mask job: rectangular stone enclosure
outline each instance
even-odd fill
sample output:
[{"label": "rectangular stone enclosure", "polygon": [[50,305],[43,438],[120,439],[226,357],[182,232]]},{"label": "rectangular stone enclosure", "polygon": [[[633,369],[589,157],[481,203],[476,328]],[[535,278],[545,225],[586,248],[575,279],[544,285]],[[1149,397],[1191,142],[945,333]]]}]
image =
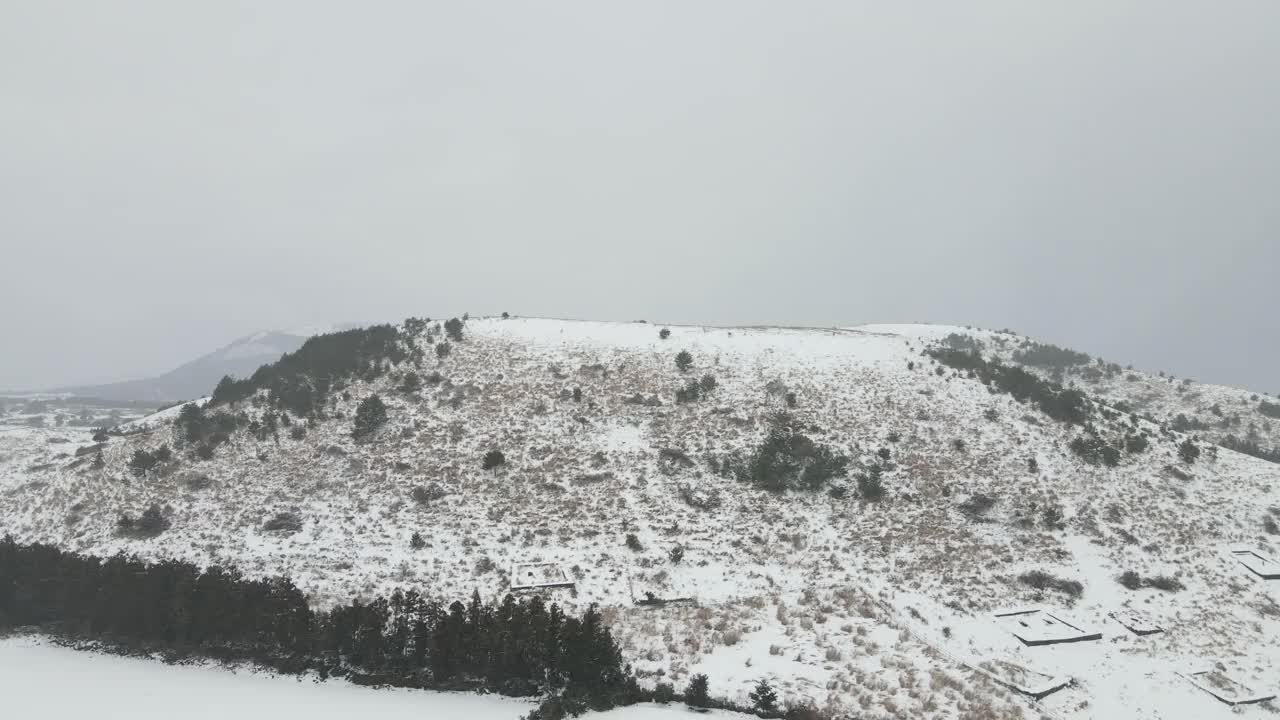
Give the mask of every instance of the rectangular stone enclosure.
[{"label": "rectangular stone enclosure", "polygon": [[523,563],[514,565],[511,578],[511,590],[516,591],[573,587],[574,583],[558,562],[544,562],[542,563]]},{"label": "rectangular stone enclosure", "polygon": [[1039,700],[1071,684],[1072,678],[1064,676],[1055,676],[1004,660],[998,659],[981,662],[975,667],[977,671],[1010,688]]},{"label": "rectangular stone enclosure", "polygon": [[1090,630],[1077,623],[1065,619],[1061,613],[1041,608],[1026,608],[996,613],[995,617],[999,623],[1027,646],[1035,646],[1097,640],[1101,638],[1101,633]]},{"label": "rectangular stone enclosure", "polygon": [[1257,551],[1249,548],[1236,548],[1231,551],[1232,555],[1249,570],[1263,579],[1270,580],[1280,579],[1280,564]]},{"label": "rectangular stone enclosure", "polygon": [[1275,693],[1256,693],[1242,683],[1228,676],[1224,673],[1216,669],[1208,669],[1189,672],[1181,674],[1193,685],[1221,701],[1231,706],[1263,702],[1276,698]]}]

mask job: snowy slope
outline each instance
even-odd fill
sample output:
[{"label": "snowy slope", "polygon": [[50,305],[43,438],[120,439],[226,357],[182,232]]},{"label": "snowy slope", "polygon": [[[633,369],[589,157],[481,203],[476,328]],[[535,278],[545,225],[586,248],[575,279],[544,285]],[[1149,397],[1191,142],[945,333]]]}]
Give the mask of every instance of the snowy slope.
[{"label": "snowy slope", "polygon": [[[784,696],[870,717],[1223,718],[1232,711],[1177,674],[1215,663],[1256,690],[1280,684],[1280,589],[1251,575],[1228,551],[1241,544],[1278,556],[1280,537],[1265,533],[1262,518],[1280,506],[1280,467],[1229,451],[1209,452],[1189,467],[1175,453],[1182,436],[1144,422],[1153,445],[1114,468],[1086,465],[1066,448],[1078,432],[936,364],[920,351],[960,328],[879,325],[840,329],[674,327],[664,341],[655,325],[520,319],[475,319],[443,360],[429,349],[422,376],[437,370],[446,380],[412,395],[395,390],[402,367],[369,385],[354,382],[302,440],[255,441],[243,431],[206,463],[181,448],[176,463],[141,481],[125,472],[131,451],[176,442],[168,427],[110,441],[103,471],[63,458],[50,468],[30,470],[57,454],[26,430],[22,439],[0,447],[0,532],[98,554],[118,552],[232,564],[251,574],[286,574],[322,605],[412,585],[443,595],[500,597],[512,586],[517,565],[555,561],[577,585],[551,594],[566,605],[600,604],[644,681],[684,683],[696,671],[710,674],[713,692],[743,700],[757,678],[771,677]],[[852,458],[855,472],[891,455],[881,504],[819,494],[771,495],[712,472],[712,465],[759,444],[769,415],[787,407],[786,392],[794,393],[797,428]],[[1100,641],[1026,648],[991,616],[999,609],[1034,603],[1103,633]],[[1004,660],[1076,683],[1036,704],[972,667]],[[137,541],[113,534],[118,513],[137,513],[154,502],[167,507],[174,526],[158,538]],[[359,400],[376,390],[389,405],[390,424],[373,443],[353,443],[350,419]],[[1035,568],[1084,583],[1082,598],[1028,588],[1016,578]],[[1124,571],[1178,577],[1185,591],[1126,590],[1114,579]],[[1164,634],[1136,637],[1109,617],[1127,608],[1138,608],[1167,628]],[[674,405],[674,390],[707,373],[718,385],[702,402]],[[262,531],[263,522],[282,511],[300,516],[304,529],[290,536]],[[978,492],[996,499],[983,522],[964,514],[960,506]],[[635,606],[645,589],[667,598],[694,597],[696,606]],[[507,466],[482,471],[480,457],[493,448],[505,453]],[[693,354],[694,369],[681,374],[672,360],[681,348]],[[719,500],[710,510],[685,502],[690,495]],[[420,504],[412,493],[420,485],[439,498]],[[407,540],[417,530],[429,546],[414,552]],[[660,398],[661,406],[628,403],[635,395]],[[1045,523],[1045,508],[1061,508],[1061,523]],[[685,549],[679,564],[668,556],[676,545]],[[624,546],[630,532],[644,549]]]}]

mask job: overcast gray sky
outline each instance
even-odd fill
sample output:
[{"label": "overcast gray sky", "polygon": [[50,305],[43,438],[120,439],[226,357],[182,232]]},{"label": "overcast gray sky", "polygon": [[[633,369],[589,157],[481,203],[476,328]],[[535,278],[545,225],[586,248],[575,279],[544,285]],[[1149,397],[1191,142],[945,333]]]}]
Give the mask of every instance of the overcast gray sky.
[{"label": "overcast gray sky", "polygon": [[254,330],[334,321],[493,313],[699,323],[847,324],[914,320],[1011,328],[1126,363],[1211,381],[1280,392],[1277,270],[1280,247],[1280,2],[1069,1],[1065,2],[476,2],[59,2],[7,0],[0,13],[0,388],[121,379],[160,372]]}]

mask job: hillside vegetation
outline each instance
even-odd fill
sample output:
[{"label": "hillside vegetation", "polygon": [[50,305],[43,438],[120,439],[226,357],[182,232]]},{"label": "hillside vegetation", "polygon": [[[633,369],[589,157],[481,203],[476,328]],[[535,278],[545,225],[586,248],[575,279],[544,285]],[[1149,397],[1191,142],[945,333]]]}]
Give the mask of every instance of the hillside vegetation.
[{"label": "hillside vegetation", "polygon": [[[409,589],[440,598],[479,597],[492,604],[530,584],[555,581],[542,593],[576,613],[595,604],[643,686],[686,688],[695,675],[708,675],[711,692],[747,705],[758,681],[767,678],[784,702],[809,703],[841,717],[1217,717],[1231,710],[1177,675],[1191,664],[1210,665],[1259,688],[1274,680],[1280,652],[1280,608],[1274,587],[1247,572],[1229,551],[1242,544],[1273,555],[1280,544],[1280,465],[1219,447],[1226,434],[1184,426],[1204,402],[1216,403],[1241,437],[1273,448],[1270,421],[1247,392],[1193,385],[1183,389],[1009,334],[930,326],[872,326],[844,329],[717,328],[488,318],[435,323],[425,320],[319,337],[247,379],[221,382],[209,403],[80,455],[62,457],[33,429],[0,450],[0,532],[78,552],[234,566],[250,577],[287,576],[317,609]],[[1043,648],[1025,647],[991,618],[996,609],[1032,604],[1052,607],[1103,633],[1103,640]],[[1037,702],[1006,687],[1029,671],[1076,678],[1076,683]],[[1168,628],[1159,635],[1136,637],[1109,616],[1138,610]]]}]

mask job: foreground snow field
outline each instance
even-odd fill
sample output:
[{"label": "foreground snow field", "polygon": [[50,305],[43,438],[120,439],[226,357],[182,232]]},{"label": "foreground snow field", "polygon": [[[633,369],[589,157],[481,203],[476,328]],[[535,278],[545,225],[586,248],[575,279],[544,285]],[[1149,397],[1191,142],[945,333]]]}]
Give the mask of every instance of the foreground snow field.
[{"label": "foreground snow field", "polygon": [[[8,720],[58,720],[89,716],[128,717],[132,720],[169,720],[179,715],[186,720],[276,720],[293,717],[319,720],[361,718],[429,720],[514,720],[533,708],[531,703],[505,697],[395,689],[371,689],[340,681],[318,682],[246,671],[232,671],[212,666],[172,666],[142,659],[113,656],[55,646],[33,637],[0,639],[0,693]],[[583,717],[595,720],[671,720],[692,715],[684,707],[643,705]],[[739,714],[721,712],[695,715],[701,718],[745,718]]]}]

